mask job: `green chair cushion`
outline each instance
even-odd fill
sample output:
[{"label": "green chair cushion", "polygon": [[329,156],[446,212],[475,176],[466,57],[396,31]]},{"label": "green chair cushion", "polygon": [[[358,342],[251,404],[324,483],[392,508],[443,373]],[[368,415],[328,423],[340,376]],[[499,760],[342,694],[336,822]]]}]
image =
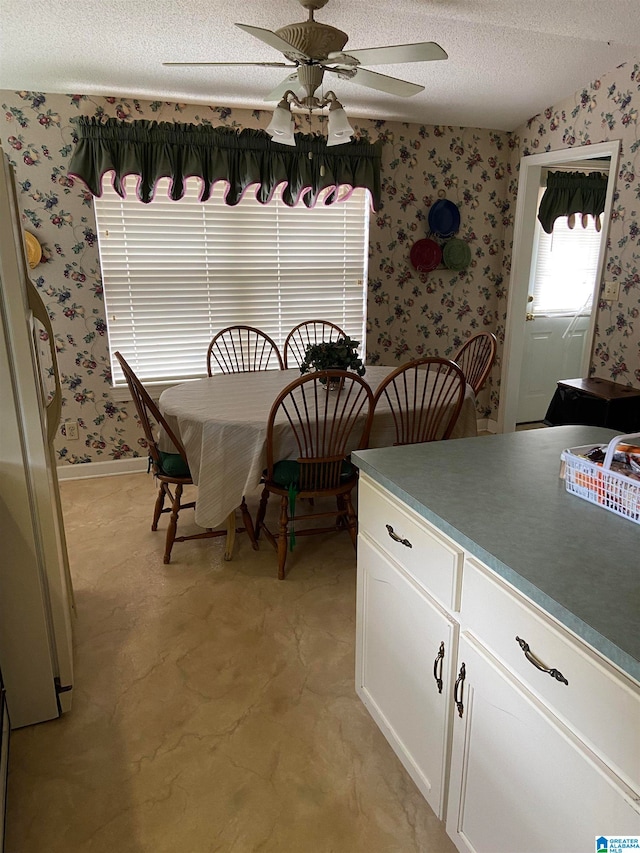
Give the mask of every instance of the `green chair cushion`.
[{"label": "green chair cushion", "polygon": [[[297,460],[280,460],[274,465],[273,474],[273,481],[277,485],[283,488],[287,488],[291,485],[297,486],[299,479],[299,472],[300,466]],[[355,466],[347,460],[342,462],[341,481],[346,481],[352,478],[355,474],[357,470]]]},{"label": "green chair cushion", "polygon": [[187,464],[179,453],[167,453],[159,451],[162,469],[162,473],[168,476],[182,478],[190,478],[190,472]]}]

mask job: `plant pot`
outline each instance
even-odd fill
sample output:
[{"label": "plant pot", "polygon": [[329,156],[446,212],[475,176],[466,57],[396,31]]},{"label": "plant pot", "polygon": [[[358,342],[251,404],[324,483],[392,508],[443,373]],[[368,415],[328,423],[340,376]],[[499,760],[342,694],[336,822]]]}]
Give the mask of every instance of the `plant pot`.
[{"label": "plant pot", "polygon": [[340,377],[341,378],[332,379],[325,383],[326,391],[336,391],[343,387],[344,383],[344,378]]},{"label": "plant pot", "polygon": [[[320,377],[320,383],[324,386],[327,391],[334,391],[340,389],[344,384],[344,378],[342,377],[328,379],[324,377]],[[343,370],[344,368],[333,367],[328,369],[339,370]]]}]

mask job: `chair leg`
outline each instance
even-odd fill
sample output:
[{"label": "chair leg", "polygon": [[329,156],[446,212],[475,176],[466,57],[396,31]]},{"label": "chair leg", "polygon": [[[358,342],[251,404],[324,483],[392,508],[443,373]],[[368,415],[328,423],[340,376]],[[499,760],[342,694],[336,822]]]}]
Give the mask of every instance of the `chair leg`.
[{"label": "chair leg", "polygon": [[357,516],[351,498],[350,492],[349,494],[342,496],[347,510],[347,517],[346,521],[348,529],[354,548],[357,549]]},{"label": "chair leg", "polygon": [[288,506],[289,500],[288,496],[282,496],[281,501],[280,524],[279,533],[277,542],[278,564],[278,578],[281,580],[285,578],[285,565],[287,556],[288,536]]},{"label": "chair leg", "polygon": [[269,492],[266,486],[263,490],[256,519],[255,530],[255,536],[256,540],[259,539],[260,534],[266,513],[268,498],[269,500]]},{"label": "chair leg", "polygon": [[181,507],[181,498],[183,490],[182,484],[177,484],[175,488],[174,497],[167,532],[165,549],[164,562],[167,565],[170,561],[171,551],[175,539],[179,512]]},{"label": "chair leg", "polygon": [[235,510],[228,515],[226,522],[227,533],[226,534],[225,545],[224,560],[229,562],[232,558],[236,532],[235,515]]},{"label": "chair leg", "polygon": [[165,500],[166,492],[166,483],[160,483],[154,509],[153,519],[151,527],[152,531],[157,531],[158,522],[161,515]]},{"label": "chair leg", "polygon": [[245,497],[243,496],[240,508],[245,529],[248,535],[254,550],[258,550],[258,544],[252,520],[246,504]]}]

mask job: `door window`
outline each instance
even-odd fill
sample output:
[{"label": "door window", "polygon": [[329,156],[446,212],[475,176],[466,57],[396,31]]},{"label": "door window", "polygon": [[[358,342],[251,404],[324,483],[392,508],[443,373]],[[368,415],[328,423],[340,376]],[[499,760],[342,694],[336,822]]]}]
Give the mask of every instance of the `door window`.
[{"label": "door window", "polygon": [[[597,274],[601,235],[592,216],[585,217],[585,228],[580,214],[576,214],[574,227],[570,228],[567,216],[555,220],[552,234],[547,234],[536,219],[536,234],[534,244],[534,259],[530,289],[533,299],[530,309],[534,315],[561,315],[590,314],[595,282]],[[545,191],[541,187],[538,202]]]}]

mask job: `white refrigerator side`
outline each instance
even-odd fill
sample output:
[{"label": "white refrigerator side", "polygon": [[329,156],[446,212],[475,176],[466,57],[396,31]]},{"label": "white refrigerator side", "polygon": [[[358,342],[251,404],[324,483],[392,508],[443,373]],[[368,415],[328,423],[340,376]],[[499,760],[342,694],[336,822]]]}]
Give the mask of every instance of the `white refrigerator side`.
[{"label": "white refrigerator side", "polygon": [[[37,350],[34,342],[32,308],[49,327],[49,339],[54,343],[48,316],[33,284],[29,281],[11,169],[0,148],[0,446],[0,660],[12,728],[52,719],[70,708],[73,676],[70,600],[71,591],[54,456],[51,442],[59,417],[59,380],[56,404],[46,412]],[[57,368],[54,351],[52,364]]]}]

